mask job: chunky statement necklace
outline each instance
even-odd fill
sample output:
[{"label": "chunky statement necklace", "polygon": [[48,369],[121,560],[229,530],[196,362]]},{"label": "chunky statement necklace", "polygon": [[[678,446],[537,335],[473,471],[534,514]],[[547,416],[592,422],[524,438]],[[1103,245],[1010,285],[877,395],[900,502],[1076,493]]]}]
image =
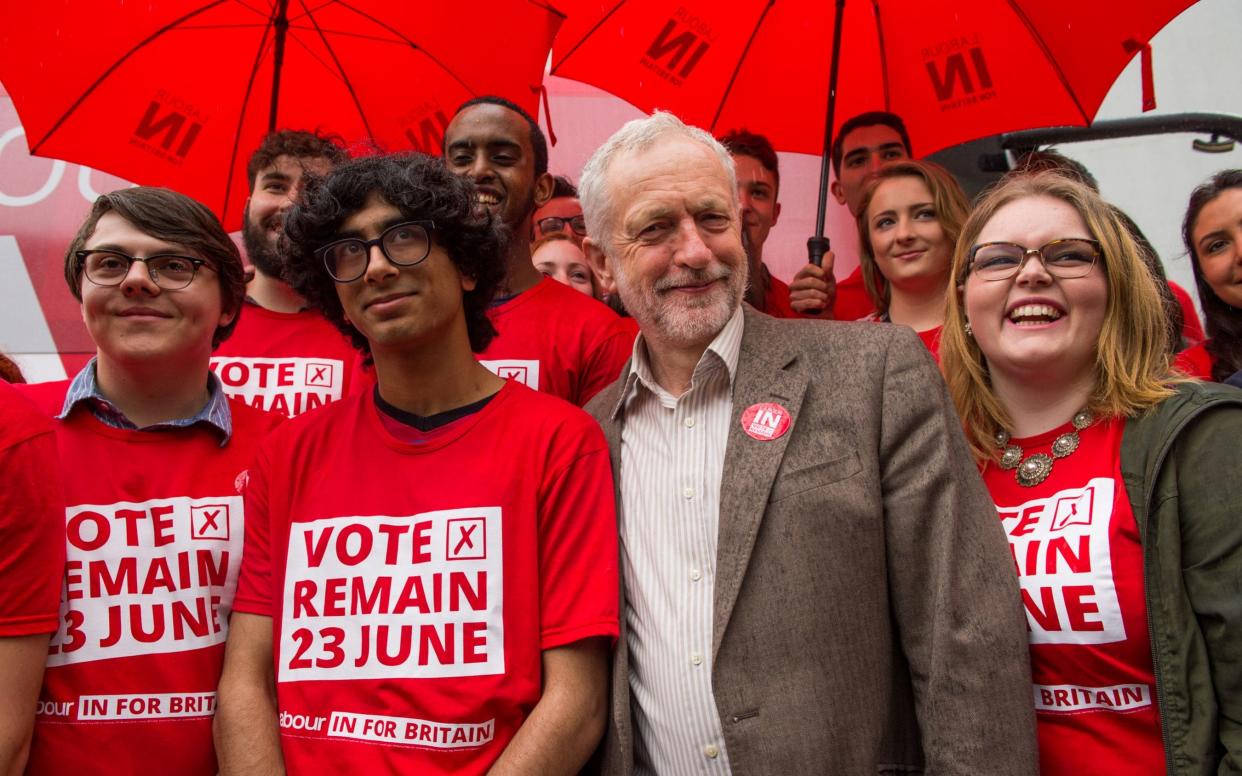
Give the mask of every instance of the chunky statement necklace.
[{"label": "chunky statement necklace", "polygon": [[1043,482],[1051,473],[1054,460],[1066,458],[1078,449],[1080,443],[1079,432],[1085,429],[1094,422],[1094,418],[1088,410],[1084,408],[1074,415],[1071,421],[1073,428],[1057,437],[1051,445],[1051,454],[1037,453],[1024,457],[1025,452],[1020,446],[1009,444],[1011,436],[1009,432],[1002,430],[997,432],[994,438],[998,447],[1003,450],[998,464],[1002,470],[1016,469],[1014,478],[1021,487],[1033,487]]}]

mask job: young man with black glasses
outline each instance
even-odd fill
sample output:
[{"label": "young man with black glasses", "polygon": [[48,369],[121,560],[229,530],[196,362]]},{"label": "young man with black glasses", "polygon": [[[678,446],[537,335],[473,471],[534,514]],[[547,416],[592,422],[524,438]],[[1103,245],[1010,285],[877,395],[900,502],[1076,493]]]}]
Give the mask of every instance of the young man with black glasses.
[{"label": "young man with black glasses", "polygon": [[48,652],[27,774],[164,773],[213,775],[218,771],[212,740],[212,718],[245,528],[241,490],[258,443],[279,419],[227,398],[208,366],[213,348],[231,334],[245,289],[239,251],[211,212],[195,201],[167,189],[131,188],[99,196],[66,253],[65,276],[98,352],[72,381],[21,387],[54,417],[65,498],[64,528],[67,551],[59,625]]},{"label": "young man with black glasses", "polygon": [[574,774],[582,767],[604,729],[608,648],[618,632],[617,539],[607,446],[599,429],[581,409],[494,375],[474,358],[495,336],[487,308],[503,274],[503,239],[490,212],[476,208],[474,188],[434,158],[414,155],[361,159],[345,164],[311,187],[286,218],[290,283],[374,361],[375,387],[288,424],[257,456],[245,497],[252,512],[217,715],[218,748],[225,773],[277,772],[465,774],[508,773]]}]

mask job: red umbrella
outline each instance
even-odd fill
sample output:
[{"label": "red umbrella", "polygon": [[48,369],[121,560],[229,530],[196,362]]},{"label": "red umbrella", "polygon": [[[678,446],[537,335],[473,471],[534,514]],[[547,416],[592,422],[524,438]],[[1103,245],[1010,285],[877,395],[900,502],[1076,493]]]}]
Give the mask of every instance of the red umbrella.
[{"label": "red umbrella", "polygon": [[562,16],[537,0],[474,0],[465,19],[461,8],[448,3],[393,0],[148,0],[54,0],[0,3],[0,78],[19,112],[31,153],[85,164],[138,183],[173,187],[211,206],[229,228],[237,228],[247,193],[245,163],[263,135],[274,128],[318,129],[353,143],[373,141],[388,151],[413,148],[438,153],[444,127],[460,102],[483,93],[505,96],[534,113],[547,56]]},{"label": "red umbrella", "polygon": [[[1007,131],[1048,126],[1089,124],[1119,73],[1154,35],[1194,0],[957,0],[952,3],[900,0],[783,0],[680,0],[673,5],[657,0],[576,0],[567,5],[568,16],[553,50],[553,74],[595,84],[646,111],[665,109],[716,134],[742,126],[767,136],[779,150],[823,154],[841,121],[865,111],[886,110],[904,117],[917,155],[922,156],[951,145]],[[840,78],[833,127],[825,127],[834,35],[839,36]],[[822,236],[823,196],[818,229]]]}]

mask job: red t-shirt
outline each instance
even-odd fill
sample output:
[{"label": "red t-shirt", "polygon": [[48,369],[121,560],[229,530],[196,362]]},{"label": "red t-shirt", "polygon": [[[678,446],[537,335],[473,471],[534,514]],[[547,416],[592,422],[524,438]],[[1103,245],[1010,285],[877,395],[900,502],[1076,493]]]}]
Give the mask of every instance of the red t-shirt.
[{"label": "red t-shirt", "polygon": [[[66,473],[64,534],[68,541],[59,629],[51,642],[28,766],[30,774],[216,774],[217,766],[212,738],[212,722],[230,611],[240,565],[245,520],[240,489],[259,441],[280,419],[230,400],[233,434],[222,449],[218,430],[201,424],[181,429],[145,432],[108,427],[81,405],[55,426],[61,467]],[[31,386],[41,406],[60,411],[68,381]]]},{"label": "red t-shirt", "polygon": [[0,549],[0,637],[16,637],[56,632],[59,623],[60,583],[64,573],[65,545],[62,525],[64,509],[53,424],[37,407],[6,382],[0,380]]},{"label": "red t-shirt", "polygon": [[235,610],[272,617],[280,728],[286,768],[291,772],[352,773],[485,774],[541,697],[541,651],[597,636],[615,638],[618,632],[617,530],[608,449],[599,427],[583,411],[510,381],[485,407],[415,444],[403,443],[385,429],[371,393],[357,395],[282,429],[260,450],[247,489],[248,533]]},{"label": "red t-shirt", "polygon": [[[922,331],[915,332],[920,339],[939,364],[940,356],[939,351],[941,335],[943,330],[943,325]],[[860,320],[872,322],[882,322],[883,320],[879,315],[874,312]]]},{"label": "red t-shirt", "polygon": [[862,319],[874,313],[876,307],[865,287],[862,276],[861,267],[857,267],[846,279],[837,282],[836,293],[833,310],[834,319],[840,321],[853,321]]},{"label": "red t-shirt", "polygon": [[931,329],[915,332],[919,337],[938,363],[940,362],[940,356],[939,351],[941,334],[944,326],[938,326]]},{"label": "red t-shirt", "polygon": [[773,275],[769,274],[767,288],[763,301],[763,312],[773,317],[787,319],[804,317],[792,308],[790,300],[790,289],[788,285]]},{"label": "red t-shirt", "polygon": [[533,287],[490,309],[489,316],[499,334],[477,358],[495,374],[583,406],[599,391],[617,379],[633,348],[632,329],[604,304],[545,276]]},{"label": "red t-shirt", "polygon": [[1182,309],[1184,320],[1182,335],[1189,345],[1199,344],[1205,340],[1205,334],[1194,303],[1189,294],[1183,287],[1169,280],[1168,285],[1173,295]]},{"label": "red t-shirt", "polygon": [[1212,381],[1213,361],[1206,348],[1206,342],[1201,342],[1177,354],[1174,360],[1174,366],[1180,369],[1188,375],[1207,381]]},{"label": "red t-shirt", "polygon": [[339,399],[348,394],[350,374],[358,352],[333,325],[315,311],[292,313],[273,312],[247,301],[237,326],[230,337],[220,345],[211,358],[211,368],[221,379],[226,395],[260,409],[291,417]]},{"label": "red t-shirt", "polygon": [[[1141,542],[1120,471],[1120,449],[1125,420],[1099,421],[1080,433],[1080,448],[1068,457],[1055,462],[1048,479],[1032,488],[1018,486],[1013,472],[988,463],[983,474],[1009,540],[1028,622],[1041,769],[1043,776],[1128,776],[1164,774],[1166,766],[1155,697],[1155,683],[1146,607]],[[1027,453],[1048,453],[1053,439],[1072,428],[1067,425],[1025,440],[1012,440]]]}]

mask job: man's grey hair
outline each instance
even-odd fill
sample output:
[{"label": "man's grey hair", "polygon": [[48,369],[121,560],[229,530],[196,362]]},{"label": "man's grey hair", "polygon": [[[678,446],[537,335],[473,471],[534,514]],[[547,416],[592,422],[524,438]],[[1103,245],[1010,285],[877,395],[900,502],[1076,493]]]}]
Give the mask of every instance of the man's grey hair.
[{"label": "man's grey hair", "polygon": [[584,214],[588,234],[607,256],[613,253],[612,234],[615,217],[615,204],[611,195],[608,176],[613,162],[620,155],[647,150],[666,135],[678,136],[700,143],[716,154],[729,179],[729,190],[736,203],[736,175],[733,159],[728,150],[709,133],[699,128],[686,124],[670,112],[657,111],[649,117],[633,120],[625,124],[594,152],[583,169],[579,187],[579,198]]}]

